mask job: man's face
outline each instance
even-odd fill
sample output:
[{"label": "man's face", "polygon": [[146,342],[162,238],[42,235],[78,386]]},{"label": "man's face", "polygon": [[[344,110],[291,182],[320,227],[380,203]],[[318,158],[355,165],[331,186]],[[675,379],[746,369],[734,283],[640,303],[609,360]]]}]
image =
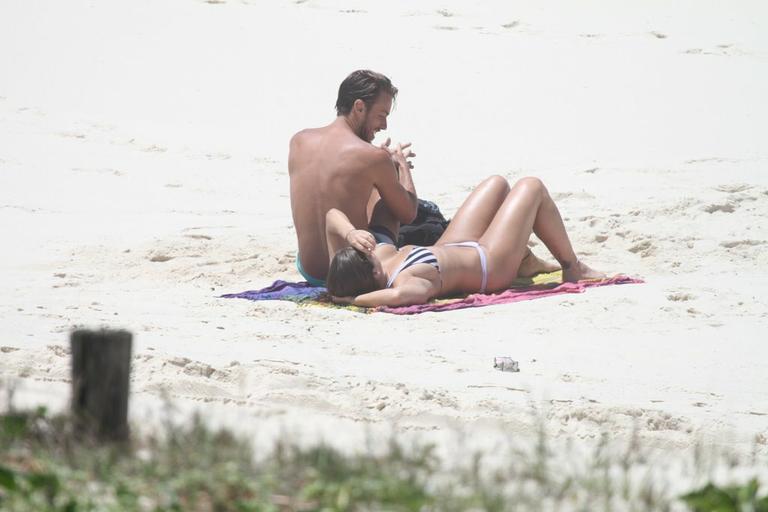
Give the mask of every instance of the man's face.
[{"label": "man's face", "polygon": [[368,142],[372,142],[377,132],[387,128],[387,118],[390,113],[393,101],[392,95],[385,93],[381,93],[371,105],[369,109],[366,107],[362,125],[361,126],[359,136]]}]

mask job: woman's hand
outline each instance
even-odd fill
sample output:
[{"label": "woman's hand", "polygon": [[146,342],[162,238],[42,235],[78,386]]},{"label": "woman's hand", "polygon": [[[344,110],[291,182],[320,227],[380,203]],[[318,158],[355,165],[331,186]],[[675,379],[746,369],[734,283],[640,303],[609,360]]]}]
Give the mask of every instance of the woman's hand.
[{"label": "woman's hand", "polygon": [[333,303],[343,305],[352,305],[355,299],[356,298],[351,296],[341,297],[331,296],[331,299]]},{"label": "woman's hand", "polygon": [[373,251],[376,245],[376,241],[374,237],[368,230],[351,229],[345,237],[345,242],[349,244],[352,247],[367,254]]}]

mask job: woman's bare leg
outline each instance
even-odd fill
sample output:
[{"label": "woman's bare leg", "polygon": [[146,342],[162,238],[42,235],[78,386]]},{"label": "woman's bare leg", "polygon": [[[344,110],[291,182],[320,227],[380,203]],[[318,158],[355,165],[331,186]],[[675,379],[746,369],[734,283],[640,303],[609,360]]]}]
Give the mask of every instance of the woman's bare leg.
[{"label": "woman's bare leg", "polygon": [[528,248],[528,252],[523,258],[518,268],[517,277],[524,278],[528,278],[543,273],[550,273],[561,269],[560,265],[551,263],[538,257]]},{"label": "woman's bare leg", "polygon": [[[475,188],[472,193],[468,196],[451,221],[446,230],[435,245],[467,241],[478,241],[488,228],[510,192],[510,187],[507,179],[501,176],[496,175],[488,178]],[[540,259],[532,251],[526,247],[526,252],[520,265],[517,277],[529,277],[544,272],[550,272],[561,269],[559,266]]]},{"label": "woman's bare leg", "polygon": [[584,279],[605,277],[604,275],[594,271],[579,261],[571,245],[558,209],[541,181],[536,178],[523,178],[514,185],[486,231],[478,241],[488,249],[489,278],[488,285],[489,290],[505,288],[516,276],[522,261],[527,251],[527,242],[532,232],[538,236],[562,267],[564,281],[576,281]]},{"label": "woman's bare leg", "polygon": [[491,176],[479,184],[465,200],[435,245],[467,241],[477,241],[487,229],[510,191],[509,182],[502,176]]}]

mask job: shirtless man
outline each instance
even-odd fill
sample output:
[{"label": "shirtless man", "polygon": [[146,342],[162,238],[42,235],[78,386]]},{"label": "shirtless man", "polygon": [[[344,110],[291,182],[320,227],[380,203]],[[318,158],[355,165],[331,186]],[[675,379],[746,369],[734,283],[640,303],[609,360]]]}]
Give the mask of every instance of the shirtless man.
[{"label": "shirtless man", "polygon": [[326,213],[333,208],[342,211],[357,229],[370,229],[377,241],[395,243],[400,223],[408,224],[416,217],[418,201],[411,175],[412,163],[408,160],[415,155],[408,149],[411,144],[399,144],[390,149],[389,140],[380,147],[371,144],[376,133],[387,128],[387,119],[398,91],[384,75],[366,70],[359,70],[350,74],[340,85],[336,106],[337,118],[328,126],[302,130],[291,138],[288,160],[292,214],[298,240],[297,269],[311,285],[322,286],[328,270],[329,259],[325,225]]}]

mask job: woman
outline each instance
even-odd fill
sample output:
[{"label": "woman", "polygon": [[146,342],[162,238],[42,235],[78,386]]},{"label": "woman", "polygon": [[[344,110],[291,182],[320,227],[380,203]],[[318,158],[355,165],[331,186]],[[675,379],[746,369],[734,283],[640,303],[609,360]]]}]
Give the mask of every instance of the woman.
[{"label": "woman", "polygon": [[466,293],[493,292],[506,289],[518,275],[532,275],[538,272],[557,270],[557,266],[547,264],[534,256],[526,246],[532,231],[545,244],[562,268],[564,281],[575,282],[584,279],[596,279],[606,277],[578,260],[571,245],[559,212],[543,183],[537,178],[522,178],[511,189],[506,179],[500,176],[492,176],[480,184],[464,202],[437,243],[430,247],[406,246],[398,250],[393,244],[376,244],[370,231],[356,229],[341,211],[332,208],[326,215],[326,231],[329,254],[334,254],[327,277],[327,289],[337,302],[366,307],[408,305],[426,303],[432,298]]}]

